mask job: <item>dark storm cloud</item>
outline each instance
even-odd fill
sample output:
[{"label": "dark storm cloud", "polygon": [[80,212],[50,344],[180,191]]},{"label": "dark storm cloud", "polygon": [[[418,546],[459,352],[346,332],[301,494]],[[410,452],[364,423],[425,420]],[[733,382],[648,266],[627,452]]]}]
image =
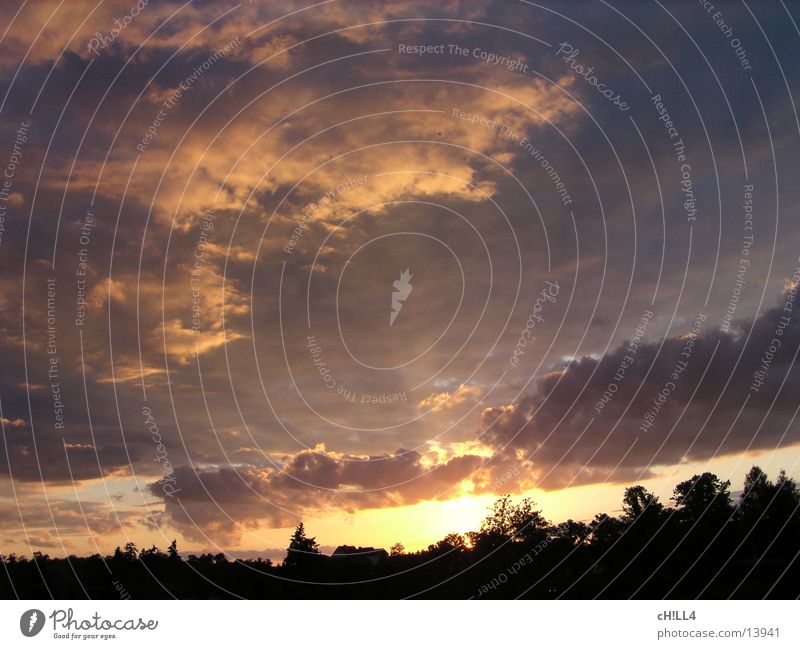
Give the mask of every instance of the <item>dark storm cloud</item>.
[{"label": "dark storm cloud", "polygon": [[627,342],[599,359],[586,356],[537,381],[534,393],[509,406],[485,409],[482,416],[482,439],[499,452],[499,457],[524,458],[528,471],[520,479],[550,489],[572,484],[640,479],[651,474],[650,467],[772,448],[798,442],[798,425],[792,418],[796,407],[800,376],[795,360],[800,346],[800,324],[796,283],[785,290],[777,307],[770,308],[754,320],[738,321],[726,332],[704,314],[697,315],[686,332],[657,342]]}]

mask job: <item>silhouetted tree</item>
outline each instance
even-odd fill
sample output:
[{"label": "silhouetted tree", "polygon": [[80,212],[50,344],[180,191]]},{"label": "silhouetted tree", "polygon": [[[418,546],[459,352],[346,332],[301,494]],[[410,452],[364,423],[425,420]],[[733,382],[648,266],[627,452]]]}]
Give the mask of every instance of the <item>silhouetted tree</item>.
[{"label": "silhouetted tree", "polygon": [[549,523],[542,515],[541,511],[537,509],[534,502],[529,498],[523,498],[518,505],[512,506],[510,515],[512,531],[515,537],[520,540],[529,541],[539,541],[544,538]]},{"label": "silhouetted tree", "polygon": [[151,548],[147,549],[142,549],[139,555],[140,559],[157,557],[161,554],[158,548],[154,544]]},{"label": "silhouetted tree", "polygon": [[462,550],[466,548],[466,542],[462,534],[455,533],[449,533],[439,542],[439,546],[453,549]]},{"label": "silhouetted tree", "polygon": [[566,541],[571,545],[578,545],[589,538],[590,534],[590,527],[585,523],[568,519],[568,520],[552,528],[553,535]]},{"label": "silhouetted tree", "polygon": [[774,486],[769,480],[766,473],[759,466],[753,466],[747,474],[744,481],[743,490],[739,501],[738,508],[739,514],[748,521],[752,521],[760,515],[768,504],[774,492]]},{"label": "silhouetted tree", "polygon": [[510,494],[505,494],[493,503],[490,509],[490,514],[482,521],[479,532],[486,536],[490,536],[509,537],[513,532],[514,523],[513,519],[514,515],[514,506]]},{"label": "silhouetted tree", "polygon": [[591,532],[590,537],[592,545],[605,546],[609,546],[616,542],[625,530],[625,524],[619,519],[603,513],[595,516],[591,524]]},{"label": "silhouetted tree", "polygon": [[800,563],[797,559],[797,540],[800,536],[800,492],[795,481],[782,470],[773,483],[758,466],[749,470],[735,511],[730,504],[729,483],[708,472],[676,485],[673,496],[675,510],[664,506],[640,484],[624,490],[621,517],[599,514],[589,523],[571,520],[550,526],[531,500],[514,501],[507,495],[496,500],[477,531],[463,535],[452,533],[420,552],[407,553],[400,543],[393,545],[389,561],[382,551],[365,548],[361,560],[330,559],[321,554],[316,539],[308,537],[302,523],[293,531],[283,566],[275,566],[267,559],[229,561],[225,553],[193,555],[182,561],[174,539],[165,555],[154,546],[139,551],[132,541],[109,556],[51,558],[36,550],[31,560],[12,554],[0,555],[0,597],[29,599],[151,597],[215,598],[238,596],[252,598],[501,597],[694,598],[764,597],[797,598],[800,593]]},{"label": "silhouetted tree", "polygon": [[303,568],[311,565],[320,554],[319,548],[315,538],[311,538],[306,535],[304,525],[301,521],[296,528],[291,538],[286,557],[283,564],[291,568]]},{"label": "silhouetted tree", "polygon": [[779,474],[776,483],[772,483],[759,467],[753,466],[747,475],[737,509],[738,520],[745,534],[744,551],[754,557],[758,557],[771,548],[773,553],[782,551],[782,547],[788,545],[796,545],[797,537],[800,532],[800,517],[797,512],[800,505],[800,496],[795,481],[787,476],[783,469]]},{"label": "silhouetted tree", "polygon": [[650,515],[655,515],[660,514],[663,510],[663,506],[655,495],[651,493],[643,486],[639,485],[626,488],[623,499],[623,509],[625,520],[632,521],[638,519],[646,512]]},{"label": "silhouetted tree", "polygon": [[129,561],[135,561],[138,556],[138,550],[136,544],[133,542],[129,542],[124,545],[124,550],[122,553],[123,558]]},{"label": "silhouetted tree", "polygon": [[775,493],[771,505],[774,505],[776,509],[788,515],[797,508],[798,503],[800,503],[800,492],[795,481],[787,475],[785,471],[781,470],[774,486]]},{"label": "silhouetted tree", "polygon": [[513,536],[523,539],[533,536],[535,532],[541,532],[547,525],[547,521],[541,514],[540,510],[535,509],[535,505],[531,499],[524,497],[518,505],[514,504],[510,495],[506,494],[494,502],[490,509],[490,513],[483,521],[480,528],[480,534],[489,537],[509,538]]},{"label": "silhouetted tree", "polygon": [[696,475],[689,479],[678,484],[675,488],[672,499],[676,504],[680,520],[684,522],[694,523],[702,519],[708,525],[728,519],[732,511],[729,488],[731,481],[721,481],[714,473],[706,472],[701,475]]},{"label": "silhouetted tree", "polygon": [[428,545],[427,552],[440,556],[455,552],[459,552],[466,547],[466,541],[462,535],[455,533],[449,533],[441,540],[434,544]]}]

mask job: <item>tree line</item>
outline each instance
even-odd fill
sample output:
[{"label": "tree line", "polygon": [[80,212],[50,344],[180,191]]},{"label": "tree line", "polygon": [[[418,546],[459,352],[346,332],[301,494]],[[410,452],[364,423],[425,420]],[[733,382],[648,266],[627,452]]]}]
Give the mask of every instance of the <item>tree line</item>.
[{"label": "tree line", "polygon": [[676,485],[668,505],[641,485],[626,488],[618,515],[600,513],[590,521],[569,520],[553,525],[529,498],[516,501],[506,494],[495,501],[476,532],[452,533],[418,552],[407,552],[399,541],[388,551],[344,546],[332,556],[324,555],[300,522],[290,539],[285,559],[278,565],[269,560],[231,559],[223,553],[181,556],[174,540],[165,553],[155,547],[140,549],[132,542],[106,556],[53,558],[35,551],[32,558],[1,554],[0,597],[7,598],[143,598],[408,598],[691,598],[797,598],[800,594],[800,492],[795,481],[782,470],[774,482],[757,466],[747,473],[741,493],[734,499],[729,484],[708,471]]}]

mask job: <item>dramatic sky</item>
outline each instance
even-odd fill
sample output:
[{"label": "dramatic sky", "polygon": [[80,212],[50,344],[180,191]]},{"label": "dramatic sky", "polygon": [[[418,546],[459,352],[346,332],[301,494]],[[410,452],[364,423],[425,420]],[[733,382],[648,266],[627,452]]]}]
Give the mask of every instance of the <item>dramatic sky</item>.
[{"label": "dramatic sky", "polygon": [[624,485],[642,483],[667,498],[675,482],[708,469],[738,485],[751,464],[797,474],[800,325],[800,178],[797,97],[800,9],[789,2],[666,2],[270,1],[225,2],[10,0],[0,5],[0,419],[0,552],[105,553],[126,541],[276,557],[299,519],[323,545],[424,546],[451,531],[473,530],[496,494],[532,495],[554,521],[618,510]]}]

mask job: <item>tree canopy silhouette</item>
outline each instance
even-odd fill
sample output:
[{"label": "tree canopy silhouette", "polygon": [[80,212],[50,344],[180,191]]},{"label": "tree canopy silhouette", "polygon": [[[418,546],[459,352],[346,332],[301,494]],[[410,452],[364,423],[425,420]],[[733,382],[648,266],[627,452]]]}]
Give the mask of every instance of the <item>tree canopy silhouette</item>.
[{"label": "tree canopy silhouette", "polygon": [[300,522],[296,528],[291,538],[287,551],[287,555],[283,564],[290,568],[304,569],[314,564],[320,553],[319,547],[315,539],[307,536],[303,522]]},{"label": "tree canopy silhouette", "polygon": [[234,559],[222,552],[181,556],[175,539],[164,553],[155,546],[141,549],[131,540],[108,556],[52,558],[36,550],[31,560],[13,554],[1,555],[0,596],[7,598],[227,598],[388,598],[411,597],[454,598],[696,598],[798,598],[800,591],[797,540],[800,536],[800,494],[796,482],[781,470],[774,482],[757,466],[746,474],[742,492],[734,502],[729,483],[706,471],[676,485],[669,506],[640,484],[625,488],[619,514],[600,513],[589,521],[568,520],[557,525],[549,523],[531,499],[514,500],[508,493],[495,500],[476,531],[449,534],[419,551],[409,553],[401,543],[394,543],[390,553],[372,547],[340,546],[332,557],[324,555],[301,521],[291,536],[284,561],[278,565],[264,559]]}]

